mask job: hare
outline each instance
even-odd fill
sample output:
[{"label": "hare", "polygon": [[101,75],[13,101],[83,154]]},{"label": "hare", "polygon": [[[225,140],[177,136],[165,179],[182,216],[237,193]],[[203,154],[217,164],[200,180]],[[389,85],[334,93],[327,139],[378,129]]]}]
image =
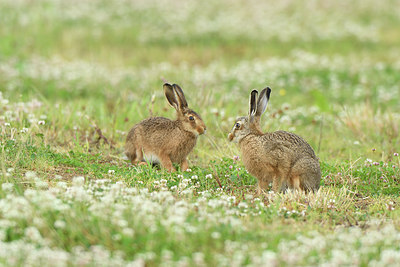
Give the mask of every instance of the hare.
[{"label": "hare", "polygon": [[176,109],[177,113],[177,120],[172,120],[162,117],[152,117],[144,120],[133,127],[128,134],[126,139],[125,152],[132,164],[141,163],[147,161],[154,163],[159,163],[170,172],[174,172],[175,170],[173,163],[179,164],[182,171],[188,170],[187,156],[193,149],[196,143],[198,136],[206,132],[206,126],[201,117],[194,111],[189,108],[182,89],[176,84],[171,85],[166,82],[163,86],[166,97],[170,105]]},{"label": "hare", "polygon": [[272,182],[272,188],[275,193],[288,188],[307,191],[315,191],[319,189],[321,175],[320,164],[311,146],[302,138],[295,134],[284,131],[279,131],[263,133],[260,127],[260,120],[261,116],[265,111],[270,97],[271,89],[268,87],[263,89],[258,98],[258,90],[253,90],[250,95],[250,108],[248,117],[241,117],[237,119],[227,138],[231,141],[238,142],[241,152],[243,162],[248,172],[257,178],[258,182],[258,194],[268,187],[269,183]]}]

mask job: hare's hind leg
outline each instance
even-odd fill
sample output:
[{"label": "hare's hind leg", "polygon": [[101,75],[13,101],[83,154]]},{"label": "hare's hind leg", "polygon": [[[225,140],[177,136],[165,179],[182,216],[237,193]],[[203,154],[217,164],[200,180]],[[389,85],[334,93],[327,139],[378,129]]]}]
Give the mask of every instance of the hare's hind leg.
[{"label": "hare's hind leg", "polygon": [[298,176],[292,176],[290,180],[290,187],[296,190],[301,191],[301,186],[300,177]]},{"label": "hare's hind leg", "polygon": [[126,149],[125,153],[128,158],[132,164],[136,164],[135,163],[137,159],[136,147],[135,149],[135,147],[131,145],[127,145],[126,148]]},{"label": "hare's hind leg", "polygon": [[261,195],[262,193],[266,191],[269,185],[268,181],[264,180],[258,180],[257,189],[257,195]]},{"label": "hare's hind leg", "polygon": [[315,191],[319,189],[321,175],[320,170],[319,164],[314,159],[308,158],[304,158],[295,163],[292,169],[292,175],[291,180],[293,188],[300,189],[307,191]]}]

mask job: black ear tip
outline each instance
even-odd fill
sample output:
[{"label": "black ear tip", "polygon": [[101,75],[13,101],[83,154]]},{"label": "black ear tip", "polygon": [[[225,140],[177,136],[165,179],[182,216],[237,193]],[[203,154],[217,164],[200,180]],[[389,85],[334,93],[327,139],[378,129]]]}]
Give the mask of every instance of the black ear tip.
[{"label": "black ear tip", "polygon": [[271,89],[270,87],[267,87],[267,98],[269,98],[272,90]]},{"label": "black ear tip", "polygon": [[256,90],[252,90],[250,96],[255,97],[259,96],[258,95],[258,91]]},{"label": "black ear tip", "polygon": [[171,84],[168,83],[164,83],[163,87],[172,87]]}]

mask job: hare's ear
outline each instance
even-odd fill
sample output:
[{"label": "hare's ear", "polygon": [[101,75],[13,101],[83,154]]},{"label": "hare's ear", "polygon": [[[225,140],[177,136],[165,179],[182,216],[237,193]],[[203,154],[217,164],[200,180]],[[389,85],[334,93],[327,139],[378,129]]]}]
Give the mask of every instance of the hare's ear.
[{"label": "hare's ear", "polygon": [[176,98],[176,95],[172,85],[168,84],[170,83],[165,83],[163,86],[165,94],[166,97],[170,105],[176,109],[177,111],[179,108],[179,104]]},{"label": "hare's ear", "polygon": [[267,107],[267,105],[269,101],[271,90],[268,86],[267,88],[263,89],[260,94],[258,98],[257,105],[256,117],[257,116],[261,116],[265,111]]},{"label": "hare's ear", "polygon": [[172,85],[175,91],[179,105],[180,109],[182,110],[189,107],[188,106],[188,105],[184,95],[183,91],[178,84],[174,84]]},{"label": "hare's ear", "polygon": [[249,113],[249,117],[250,121],[253,121],[255,115],[257,110],[257,100],[258,92],[257,90],[253,90],[250,95],[250,99],[249,108],[250,106]]}]

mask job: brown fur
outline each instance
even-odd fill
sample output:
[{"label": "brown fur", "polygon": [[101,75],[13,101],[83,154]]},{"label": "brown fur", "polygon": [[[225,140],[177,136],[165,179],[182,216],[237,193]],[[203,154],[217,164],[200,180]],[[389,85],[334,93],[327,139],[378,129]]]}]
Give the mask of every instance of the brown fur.
[{"label": "brown fur", "polygon": [[[134,126],[129,132],[126,140],[125,151],[127,156],[133,164],[141,163],[143,160],[153,161],[152,157],[157,158],[161,165],[169,171],[175,171],[173,163],[180,164],[182,171],[188,168],[187,158],[188,154],[192,151],[196,143],[198,135],[202,134],[206,131],[206,127],[200,116],[194,111],[189,109],[182,90],[178,85],[173,85],[165,84],[164,87],[166,97],[169,102],[177,111],[177,120],[172,120],[161,117],[154,117],[146,119]],[[147,160],[144,155],[148,156]]]},{"label": "brown fur", "polygon": [[[229,139],[237,141],[241,150],[243,162],[247,170],[258,179],[258,193],[267,188],[269,183],[272,182],[274,191],[277,192],[287,189],[286,188],[309,191],[316,191],[319,187],[321,176],[319,161],[310,145],[302,138],[295,134],[283,131],[279,131],[268,133],[263,133],[260,128],[260,116],[265,110],[269,97],[264,88],[256,104],[253,94],[250,105],[250,113],[249,117],[242,117],[237,119],[235,125],[229,135]],[[262,110],[257,110],[257,105],[260,106],[260,101],[263,102]],[[253,108],[256,108],[256,113]]]}]

